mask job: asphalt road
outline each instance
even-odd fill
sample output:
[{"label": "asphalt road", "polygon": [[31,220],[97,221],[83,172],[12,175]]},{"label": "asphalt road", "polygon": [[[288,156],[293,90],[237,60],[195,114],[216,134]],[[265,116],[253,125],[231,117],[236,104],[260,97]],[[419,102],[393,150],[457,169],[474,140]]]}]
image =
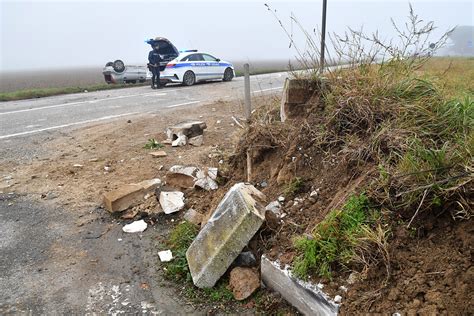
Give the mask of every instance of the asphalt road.
[{"label": "asphalt road", "polygon": [[[57,130],[142,114],[158,112],[162,110],[213,102],[218,100],[243,99],[244,95],[244,77],[239,77],[230,82],[214,82],[200,83],[190,87],[171,85],[159,90],[154,90],[146,86],[122,89],[101,91],[57,96],[37,99],[5,102],[0,103],[0,147],[15,138]],[[281,90],[287,73],[275,73],[271,74],[257,75],[251,77],[251,90],[254,95]]]}]

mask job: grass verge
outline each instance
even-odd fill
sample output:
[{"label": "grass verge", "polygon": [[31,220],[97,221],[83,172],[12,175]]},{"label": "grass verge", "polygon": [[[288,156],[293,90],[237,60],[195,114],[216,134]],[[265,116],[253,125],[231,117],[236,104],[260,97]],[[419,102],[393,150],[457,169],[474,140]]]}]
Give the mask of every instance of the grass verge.
[{"label": "grass verge", "polygon": [[21,90],[12,92],[8,92],[0,93],[0,101],[13,101],[18,100],[38,98],[58,95],[78,93],[82,93],[87,90],[89,92],[104,90],[109,90],[116,89],[127,88],[146,85],[147,84],[118,84],[114,85],[104,84],[99,84],[97,85],[93,85],[81,87],[52,88],[34,89]]}]

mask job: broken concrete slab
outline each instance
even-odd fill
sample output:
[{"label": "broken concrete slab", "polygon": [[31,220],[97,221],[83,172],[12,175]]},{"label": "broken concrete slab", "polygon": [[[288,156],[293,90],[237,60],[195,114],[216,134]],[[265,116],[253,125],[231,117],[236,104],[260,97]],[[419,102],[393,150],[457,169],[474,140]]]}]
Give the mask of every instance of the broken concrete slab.
[{"label": "broken concrete slab", "polygon": [[187,145],[188,139],[186,135],[179,135],[176,139],[172,141],[172,147],[179,147]]},{"label": "broken concrete slab", "polygon": [[[208,174],[199,168],[193,166],[189,166],[175,165],[170,168],[168,173],[166,177],[166,181],[168,185],[179,188],[189,188],[198,187],[204,189],[208,191],[218,189],[218,184]],[[210,173],[214,172],[214,170]]]},{"label": "broken concrete slab", "polygon": [[281,120],[283,123],[287,119],[289,119],[304,115],[306,114],[305,105],[310,99],[313,95],[318,86],[317,81],[310,79],[291,79],[287,78],[284,84],[281,102],[280,111]]},{"label": "broken concrete slab", "polygon": [[330,315],[337,315],[339,310],[340,305],[332,300],[317,286],[294,277],[286,265],[285,269],[280,268],[280,263],[277,261],[273,261],[262,255],[261,262],[261,276],[264,284],[271,289],[281,294],[283,298],[305,315],[319,315],[323,316]]},{"label": "broken concrete slab", "polygon": [[152,156],[156,158],[166,157],[167,155],[168,154],[164,151],[156,151],[154,152],[148,153]]},{"label": "broken concrete slab", "polygon": [[199,135],[188,139],[188,143],[193,146],[200,147],[198,146],[202,146],[203,142],[203,135]]},{"label": "broken concrete slab", "polygon": [[247,298],[260,287],[260,279],[258,274],[253,269],[249,268],[240,267],[236,267],[230,272],[229,287],[233,293],[235,300],[243,300]]},{"label": "broken concrete slab", "polygon": [[171,250],[166,250],[158,252],[158,255],[161,262],[170,262],[173,258],[173,256]]},{"label": "broken concrete slab", "polygon": [[200,225],[201,221],[202,223],[203,215],[199,213],[195,210],[191,208],[185,213],[184,218],[185,220],[195,225]]},{"label": "broken concrete slab", "polygon": [[139,204],[144,201],[147,194],[152,193],[155,189],[161,185],[161,179],[153,179],[151,180],[146,180],[139,183],[134,184],[130,184],[122,186],[115,190],[105,193],[103,199],[105,208],[111,213],[116,212],[120,212]]},{"label": "broken concrete slab", "polygon": [[265,214],[266,196],[251,185],[243,183],[237,183],[228,191],[217,207],[212,216],[200,232],[186,252],[186,256],[193,281],[196,286],[202,288],[208,288],[213,287],[258,230],[264,222]]},{"label": "broken concrete slab", "polygon": [[122,227],[123,232],[130,233],[142,232],[146,230],[147,226],[147,223],[143,220],[138,220],[140,221],[135,221],[131,223],[126,225]]},{"label": "broken concrete slab", "polygon": [[188,138],[192,138],[196,136],[202,135],[207,126],[205,122],[195,120],[197,121],[185,121],[169,127],[166,132],[169,141],[173,141],[177,139],[180,135],[184,135]]},{"label": "broken concrete slab", "polygon": [[212,180],[216,180],[218,175],[218,168],[213,167],[209,167],[207,170],[208,175]]},{"label": "broken concrete slab", "polygon": [[159,201],[162,208],[165,214],[169,214],[177,212],[181,210],[184,206],[184,195],[183,193],[178,191],[166,192],[162,191],[160,194]]},{"label": "broken concrete slab", "polygon": [[194,186],[197,187],[201,188],[207,191],[216,190],[218,189],[218,184],[213,180],[210,177],[206,176],[207,177],[200,178],[195,182]]},{"label": "broken concrete slab", "polygon": [[275,215],[279,216],[281,213],[281,205],[279,201],[273,201],[269,203],[265,208],[266,211],[270,211],[274,213]]}]

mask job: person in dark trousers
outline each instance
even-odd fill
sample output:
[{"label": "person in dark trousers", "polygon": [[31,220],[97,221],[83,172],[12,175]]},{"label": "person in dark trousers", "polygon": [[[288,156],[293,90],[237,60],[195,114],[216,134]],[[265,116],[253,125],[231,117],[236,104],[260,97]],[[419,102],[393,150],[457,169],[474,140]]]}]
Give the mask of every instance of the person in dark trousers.
[{"label": "person in dark trousers", "polygon": [[160,81],[160,62],[162,61],[161,57],[159,53],[159,46],[157,43],[153,48],[153,50],[149,52],[148,59],[148,65],[149,69],[152,73],[152,83],[151,85],[152,89],[157,89],[161,88]]}]

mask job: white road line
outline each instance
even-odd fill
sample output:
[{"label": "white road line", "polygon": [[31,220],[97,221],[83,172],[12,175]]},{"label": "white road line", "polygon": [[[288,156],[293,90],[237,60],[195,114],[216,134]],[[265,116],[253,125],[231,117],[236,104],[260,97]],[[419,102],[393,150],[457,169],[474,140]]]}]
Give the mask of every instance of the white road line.
[{"label": "white road line", "polygon": [[172,108],[181,106],[185,105],[194,104],[201,102],[202,101],[192,101],[190,102],[183,103],[172,105],[166,107],[168,108]]},{"label": "white road line", "polygon": [[[14,114],[17,113],[27,112],[39,110],[48,109],[67,106],[74,106],[84,104],[91,104],[104,101],[113,100],[132,97],[141,96],[163,96],[167,94],[165,93],[159,93],[153,92],[155,93],[148,93],[129,95],[120,96],[112,97],[101,99],[97,99],[85,101],[72,102],[68,103],[64,103],[55,105],[39,107],[35,108],[28,109],[18,110],[7,112],[0,113],[0,115]],[[175,91],[173,90],[168,90],[170,91],[166,91],[166,92]]]},{"label": "white road line", "polygon": [[281,89],[284,87],[277,87],[275,88],[270,88],[259,90],[252,91],[252,93],[257,92],[262,92]]},{"label": "white road line", "polygon": [[95,119],[72,123],[55,126],[41,129],[23,132],[13,134],[5,135],[0,136],[0,139],[4,139],[31,134],[39,133],[45,131],[58,129],[72,126],[77,125],[84,124],[106,120],[116,118],[137,114],[140,112],[132,112],[130,113],[126,113],[124,114],[107,116]]}]

